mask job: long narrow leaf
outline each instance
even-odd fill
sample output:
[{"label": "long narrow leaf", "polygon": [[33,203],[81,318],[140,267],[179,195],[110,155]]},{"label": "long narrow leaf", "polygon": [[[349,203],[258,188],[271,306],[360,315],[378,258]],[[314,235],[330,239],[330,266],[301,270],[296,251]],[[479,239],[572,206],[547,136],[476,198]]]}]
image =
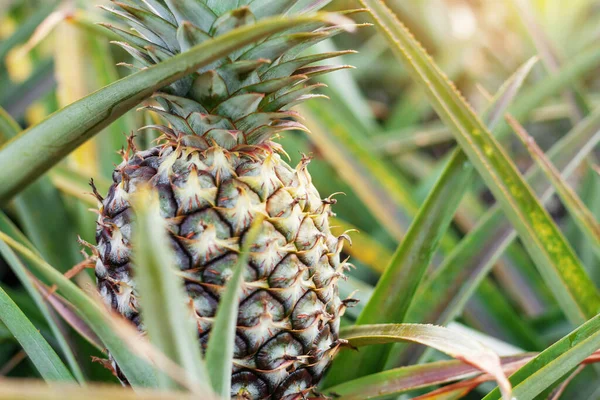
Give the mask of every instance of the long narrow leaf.
[{"label": "long narrow leaf", "polygon": [[103,309],[79,288],[55,269],[30,250],[1,231],[0,238],[14,250],[30,262],[30,267],[54,284],[76,308],[89,325],[103,342],[127,377],[131,385],[136,388],[145,387],[155,387],[157,378],[153,367],[136,355],[132,351],[113,330],[107,316],[107,311]]},{"label": "long narrow leaf", "polygon": [[[402,322],[416,290],[430,262],[439,241],[450,222],[463,193],[455,188],[466,186],[472,174],[463,174],[463,164],[451,162],[449,166],[456,166],[445,170],[433,192],[429,196],[379,281],[370,299],[356,321],[357,325],[363,325],[390,322]],[[383,368],[392,345],[383,345],[363,352],[341,354],[327,379],[328,383],[350,379],[379,371]],[[464,157],[460,152],[456,152],[454,157]]]},{"label": "long narrow leaf", "polygon": [[[0,252],[13,271],[34,301],[46,320],[58,344],[68,363],[75,378],[81,383],[85,381],[83,374],[71,349],[66,338],[49,309],[47,303],[37,289],[27,273],[27,268],[10,248],[4,243],[0,241]],[[0,212],[0,230],[7,233],[15,238],[18,234],[18,230],[15,228],[4,214]]]},{"label": "long narrow leaf", "polygon": [[53,11],[60,2],[59,0],[49,0],[44,2],[42,6],[28,19],[25,21],[13,35],[0,43],[0,65],[4,63],[6,56],[11,49],[27,40],[44,19]]},{"label": "long narrow leaf", "polygon": [[[515,117],[518,121],[524,121],[531,117],[532,112],[550,97],[559,93],[585,74],[598,68],[600,64],[600,45],[589,49],[574,57],[567,63],[555,74],[545,78],[524,91],[509,109],[509,113]],[[502,123],[495,133],[499,137],[504,137],[510,133],[510,128],[507,123]]]},{"label": "long narrow leaf", "polygon": [[[491,267],[506,248],[516,237],[516,233],[504,216],[500,207],[495,206],[484,215],[476,227],[466,236],[420,289],[409,311],[408,321],[412,322],[444,324],[453,319],[462,309],[483,277],[487,275]],[[600,140],[600,107],[595,112],[575,127],[550,149],[547,157],[560,169],[565,177],[570,176]],[[549,200],[553,191],[538,166],[533,166],[527,173],[527,179],[545,203]]]},{"label": "long narrow leaf", "polygon": [[9,179],[0,179],[0,203],[4,203],[68,154],[103,128],[157,90],[189,74],[193,71],[253,42],[271,34],[287,29],[293,26],[315,22],[334,23],[341,21],[339,16],[334,17],[326,13],[317,13],[310,16],[298,16],[285,18],[277,17],[265,19],[255,24],[238,28],[201,44],[185,52],[144,70],[139,71],[80,100],[52,115],[41,123],[27,130],[0,149],[0,169]]},{"label": "long narrow leaf", "polygon": [[[335,394],[341,400],[356,400],[386,398],[392,395],[397,395],[417,389],[443,384],[459,380],[471,378],[479,374],[479,369],[456,360],[449,361],[439,361],[425,364],[402,367],[370,375],[332,387],[327,389],[327,393]],[[525,353],[524,355],[504,357],[501,360],[504,369],[509,364],[517,363],[521,365],[534,356]]]},{"label": "long narrow leaf", "polygon": [[[158,200],[149,190],[140,190],[132,201],[136,216],[132,237],[133,257],[135,265],[135,282],[139,298],[142,320],[151,342],[170,359],[182,367],[191,382],[207,386],[208,378],[198,345],[196,325],[184,289],[182,280],[178,278],[175,269],[176,262],[170,247],[164,220],[160,215]],[[158,382],[163,389],[179,387],[168,376]]]},{"label": "long narrow leaf", "polygon": [[[68,214],[59,193],[53,186],[47,177],[43,177],[38,181],[31,185],[15,198],[13,202],[18,219],[27,235],[47,261],[63,271],[76,263],[79,256],[77,242],[77,236],[74,231]],[[3,138],[7,140],[16,136],[21,130],[19,126],[4,110],[0,108],[0,144]]]},{"label": "long narrow leaf", "polygon": [[502,369],[500,358],[493,352],[468,336],[464,334],[443,327],[431,325],[407,324],[383,324],[379,325],[366,325],[343,328],[339,336],[348,341],[351,346],[357,347],[376,344],[386,344],[407,341],[429,346],[450,356],[465,362],[493,376],[501,387],[503,398],[510,399],[511,387]]},{"label": "long narrow leaf", "polygon": [[507,115],[506,119],[523,143],[531,156],[537,163],[546,176],[552,183],[557,193],[577,225],[579,226],[593,244],[593,248],[596,253],[600,255],[600,226],[592,213],[586,206],[576,193],[564,180],[560,173],[556,168],[547,158],[544,153],[535,142],[535,141],[519,123],[511,116]]},{"label": "long narrow leaf", "polygon": [[6,110],[0,107],[0,145],[7,141],[21,131],[21,128],[15,120],[10,116]]},{"label": "long narrow leaf", "polygon": [[19,342],[43,378],[48,381],[74,381],[72,375],[53,349],[27,317],[0,286],[0,319]]},{"label": "long narrow leaf", "polygon": [[[585,323],[554,344],[534,358],[509,378],[514,387],[514,396],[519,399],[532,399],[559,380],[593,353],[600,348],[600,314]],[[500,393],[497,389],[485,396],[484,400],[500,399]]]},{"label": "long narrow leaf", "polygon": [[[379,280],[372,296],[357,320],[357,325],[396,322],[405,322],[407,312],[423,276],[432,258],[441,237],[448,227],[459,204],[470,183],[473,169],[462,151],[457,148],[411,225],[409,230],[384,273]],[[339,382],[380,371],[383,367],[393,345],[372,348],[367,352],[341,355],[327,377],[327,383]],[[511,77],[500,90],[487,114],[492,128],[498,121],[499,110],[505,110],[536,61],[531,59]]]},{"label": "long narrow leaf", "polygon": [[210,366],[209,375],[215,392],[223,398],[231,397],[231,374],[233,361],[236,326],[238,314],[239,298],[242,288],[244,272],[246,270],[251,244],[255,242],[262,226],[262,219],[257,217],[243,239],[245,244],[241,249],[231,277],[228,281],[220,300],[208,341],[206,353],[206,363]]},{"label": "long narrow leaf", "polygon": [[594,315],[600,307],[600,294],[588,276],[574,252],[556,225],[534,195],[531,188],[523,180],[515,166],[495,139],[406,29],[389,11],[380,0],[362,0],[363,4],[369,8],[376,22],[392,45],[396,53],[426,90],[434,107],[440,116],[452,130],[457,140],[498,200],[517,231],[544,278],[553,291],[559,303],[570,320],[577,324]]}]

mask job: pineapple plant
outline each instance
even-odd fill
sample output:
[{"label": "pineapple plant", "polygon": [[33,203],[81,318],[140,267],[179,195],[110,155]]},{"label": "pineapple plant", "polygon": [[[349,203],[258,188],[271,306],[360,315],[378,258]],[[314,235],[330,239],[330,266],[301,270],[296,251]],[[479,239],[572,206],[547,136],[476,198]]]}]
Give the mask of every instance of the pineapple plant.
[{"label": "pineapple plant", "polygon": [[[242,244],[250,245],[251,253],[244,272],[243,294],[240,298],[231,393],[233,397],[254,399],[273,398],[294,398],[314,388],[340,346],[339,324],[347,303],[340,299],[337,285],[349,263],[339,258],[347,235],[333,236],[328,221],[335,199],[321,196],[311,182],[307,156],[294,168],[286,162],[283,150],[273,139],[279,132],[304,128],[291,106],[315,96],[312,92],[319,84],[308,85],[309,77],[338,68],[309,65],[345,52],[302,55],[302,50],[336,33],[340,30],[311,24],[273,36],[216,61],[154,94],[155,104],[146,108],[161,116],[162,123],[147,127],[160,132],[159,145],[137,152],[133,144],[113,174],[113,183],[104,198],[94,189],[101,204],[96,234],[98,258],[95,269],[100,294],[108,305],[139,326],[140,322],[131,251],[132,217],[130,199],[140,187],[158,193],[161,215],[167,221],[171,245],[176,255],[177,269],[185,273],[185,287],[194,306],[200,342],[206,344],[222,291],[236,264]],[[114,2],[115,8],[107,9],[127,21],[137,34],[133,35],[111,25],[105,25],[124,38],[119,44],[146,67],[235,28],[275,14],[313,11],[314,7],[303,8],[301,1],[277,0],[223,4],[208,1]],[[250,225],[259,216],[264,217],[261,233],[253,243],[245,243]],[[123,383],[127,381],[114,365]]]},{"label": "pineapple plant", "polygon": [[[596,398],[600,339],[597,201],[599,197],[596,153],[600,113],[594,101],[599,50],[587,36],[594,30],[598,10],[590,0],[556,10],[554,3],[516,1],[512,4],[445,1],[398,2],[379,0],[102,0],[86,2],[51,0],[11,0],[0,11],[0,119],[0,398],[61,399],[321,399],[462,398],[473,399]],[[515,17],[522,20],[525,30],[513,31]],[[555,190],[565,210],[550,196]],[[482,88],[499,88],[493,97]],[[375,28],[353,29],[371,22]],[[457,87],[440,70],[457,79]]]}]

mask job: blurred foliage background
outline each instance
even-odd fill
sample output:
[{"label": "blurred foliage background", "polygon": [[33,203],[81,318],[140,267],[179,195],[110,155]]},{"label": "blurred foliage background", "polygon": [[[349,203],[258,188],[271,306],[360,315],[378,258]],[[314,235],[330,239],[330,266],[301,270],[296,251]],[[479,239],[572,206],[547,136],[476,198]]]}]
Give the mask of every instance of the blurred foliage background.
[{"label": "blurred foliage background", "polygon": [[[456,145],[450,131],[439,121],[421,89],[401,67],[382,36],[369,26],[319,45],[323,48],[359,50],[337,62],[354,66],[327,76],[323,93],[331,99],[317,99],[302,107],[313,134],[286,133],[279,139],[294,163],[305,153],[314,157],[309,168],[320,194],[339,193],[335,209],[337,230],[356,229],[349,252],[356,267],[341,288],[348,294],[358,289],[356,297],[366,299]],[[534,55],[540,57],[510,109],[545,151],[600,103],[600,2],[593,0],[392,0],[387,3],[440,65],[477,112],[483,111],[504,81]],[[96,23],[109,17],[97,7],[99,1],[0,0],[0,104],[25,129],[59,109],[129,73],[129,69],[116,65],[129,56],[108,41],[117,39]],[[132,110],[81,147],[47,175],[45,193],[32,194],[30,199],[13,202],[7,211],[53,265],[65,271],[81,260],[77,235],[93,243],[96,216],[88,210],[95,203],[86,182],[92,177],[101,190],[106,190],[114,165],[121,162],[116,150],[126,145],[125,135],[148,123],[150,116]],[[456,321],[497,340],[495,350],[508,354],[542,349],[572,330],[518,239],[495,258],[491,272],[485,277],[469,270],[454,283]],[[430,268],[428,277],[496,201],[476,175]],[[577,252],[596,285],[600,285],[600,260],[557,196],[547,206]],[[595,149],[568,180],[597,219],[600,214],[600,178]],[[0,376],[33,376],[37,375],[11,335],[0,326]],[[36,316],[36,309],[6,265],[0,264],[0,280],[11,296],[28,315]],[[569,386],[565,398],[600,399],[599,385],[589,384],[589,378],[595,379],[595,371],[588,367]],[[519,140],[512,135],[504,135],[501,141],[522,172],[534,163]],[[102,365],[90,361],[88,356],[101,354],[79,339],[81,363],[95,380],[112,380]],[[328,8],[333,11],[359,7],[356,1],[336,0]],[[139,133],[137,139],[141,147],[149,146],[154,138],[148,133]],[[91,275],[80,274],[76,279],[83,285],[92,285]],[[357,316],[351,311],[346,317],[348,322]],[[46,326],[40,315],[37,326]],[[357,22],[368,20],[358,13]]]}]

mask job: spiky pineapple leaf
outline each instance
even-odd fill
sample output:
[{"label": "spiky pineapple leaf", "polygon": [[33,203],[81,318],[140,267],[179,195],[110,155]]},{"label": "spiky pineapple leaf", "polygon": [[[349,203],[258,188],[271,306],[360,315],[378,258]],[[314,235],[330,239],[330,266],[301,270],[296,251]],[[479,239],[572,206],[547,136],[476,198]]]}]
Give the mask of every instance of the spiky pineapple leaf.
[{"label": "spiky pineapple leaf", "polygon": [[30,276],[37,289],[47,300],[53,308],[65,321],[73,329],[93,346],[100,351],[104,351],[104,347],[101,341],[86,322],[74,310],[74,306],[54,292],[51,292],[51,288],[44,284],[34,276],[30,274]]},{"label": "spiky pineapple leaf", "polygon": [[[389,370],[356,379],[327,389],[327,393],[334,393],[341,400],[356,400],[386,398],[392,395],[398,395],[415,390],[471,378],[480,375],[480,370],[474,367],[457,360],[444,361],[446,360],[417,365],[413,365]],[[502,357],[501,362],[504,369],[515,365],[522,365],[534,356],[532,353],[514,356]]]},{"label": "spiky pineapple leaf", "polygon": [[[0,319],[19,342],[32,361],[35,367],[43,378],[47,381],[59,381],[74,382],[74,378],[60,358],[37,329],[27,317],[2,288],[0,286]],[[2,246],[7,246],[3,242]]]},{"label": "spiky pineapple leaf", "polygon": [[[373,134],[380,129],[375,115],[367,100],[361,91],[356,80],[352,75],[352,71],[348,68],[335,74],[325,75],[320,78],[321,81],[328,85],[327,95],[335,102],[343,105],[349,111],[346,115],[346,118],[351,118],[352,123],[368,134]],[[326,53],[336,53],[338,52],[333,41],[324,41],[315,45],[314,50],[315,54]],[[333,64],[339,67],[344,65],[344,56],[334,59]],[[360,53],[360,58],[364,57],[364,53]],[[350,56],[356,52],[348,52]]]},{"label": "spiky pineapple leaf", "polygon": [[0,203],[4,203],[44,173],[74,149],[157,90],[187,75],[193,71],[225,56],[232,52],[269,35],[300,25],[315,22],[334,24],[345,20],[327,13],[317,13],[309,16],[277,17],[265,19],[252,25],[240,27],[225,34],[204,42],[186,52],[124,78],[62,109],[7,143],[0,150],[0,169],[12,179],[0,181]]},{"label": "spiky pineapple leaf", "polygon": [[[497,205],[482,217],[479,222],[444,260],[440,266],[419,290],[409,310],[407,321],[412,322],[445,324],[454,318],[460,312],[479,284],[502,253],[515,238],[516,234]],[[593,149],[600,138],[600,109],[591,116],[578,125],[550,149],[548,156],[566,176],[570,175],[581,162]],[[543,201],[548,201],[551,194],[550,187],[540,170],[535,166],[526,173],[527,180],[541,197]],[[398,348],[395,358],[401,356]],[[408,350],[405,345],[403,351]]]},{"label": "spiky pineapple leaf", "polygon": [[[378,282],[373,294],[356,321],[357,325],[396,322],[406,322],[406,314],[442,236],[447,229],[458,206],[471,181],[473,169],[462,149],[456,149],[412,223],[407,233]],[[371,349],[367,352],[341,355],[334,365],[328,377],[328,382],[345,380],[381,371],[393,346],[389,345]],[[508,106],[536,61],[531,59],[503,86],[485,114],[491,129],[498,123],[499,117]]]},{"label": "spiky pineapple leaf", "polygon": [[[23,226],[25,232],[45,258],[56,265],[62,272],[78,261],[77,236],[74,231],[68,214],[59,193],[53,186],[47,177],[43,177],[22,192],[13,202],[19,223]],[[3,140],[9,140],[21,132],[21,128],[4,109],[0,108],[0,144]]]},{"label": "spiky pineapple leaf", "polygon": [[[407,310],[436,250],[440,240],[450,223],[464,192],[458,188],[467,187],[472,177],[471,171],[465,171],[465,156],[458,150],[454,155],[438,182],[422,206],[385,271],[380,278],[371,298],[355,323],[361,325],[388,322],[403,322]],[[361,362],[343,363],[347,372],[353,365],[360,366],[360,374],[364,375],[381,370],[391,346],[382,346],[360,353]]]},{"label": "spiky pineapple leaf", "polygon": [[[126,139],[124,133],[134,132],[137,128],[135,124],[133,112],[129,112],[119,118],[111,124],[96,138],[97,142],[99,167],[105,176],[110,177],[115,165],[120,162],[119,155],[114,151],[125,145]],[[94,89],[103,87],[119,79],[119,75],[109,45],[103,38],[93,34],[87,34],[87,40],[89,48],[86,52],[86,55],[92,64],[94,78],[87,78],[91,81],[90,83]]]},{"label": "spiky pineapple leaf", "polygon": [[[506,219],[499,207],[495,206],[482,217],[479,222],[447,257],[426,283],[418,292],[409,312],[408,320],[412,322],[425,322],[443,324],[453,319],[460,311],[479,283],[505,249],[516,237],[516,233]],[[593,149],[600,140],[600,107],[594,113],[577,125],[549,150],[547,156],[564,175],[569,177]],[[539,167],[533,166],[526,174],[527,180],[545,203],[550,199],[552,192],[550,184],[546,181]]]},{"label": "spiky pineapple leaf", "polygon": [[[509,379],[514,388],[514,396],[519,399],[532,399],[559,380],[593,353],[600,348],[600,315],[597,315],[546,349],[513,374]],[[500,399],[500,391],[496,388],[486,396],[483,400],[495,400]]]},{"label": "spiky pineapple leaf", "polygon": [[47,279],[51,284],[55,284],[67,299],[75,306],[77,311],[103,342],[106,347],[117,362],[130,383],[134,388],[151,387],[156,387],[157,379],[154,367],[134,353],[131,349],[114,330],[107,311],[101,305],[86,294],[72,282],[28,248],[12,238],[4,232],[0,232],[0,239],[28,261],[30,268]]},{"label": "spiky pineapple leaf", "polygon": [[600,225],[593,214],[586,206],[576,193],[565,181],[561,174],[557,169],[548,159],[532,137],[527,132],[515,119],[507,115],[507,121],[519,138],[523,143],[531,156],[537,163],[540,168],[553,185],[556,192],[559,196],[575,222],[585,234],[585,237],[592,242],[593,250],[600,256]]},{"label": "spiky pineapple leaf", "polygon": [[[142,320],[151,343],[165,355],[182,367],[191,382],[208,387],[208,377],[198,344],[196,324],[193,311],[189,306],[189,298],[185,294],[183,281],[177,275],[175,258],[169,245],[166,224],[160,213],[158,196],[149,190],[138,189],[132,203],[135,213],[135,225],[132,230],[133,259],[136,267],[135,272],[136,289],[138,293]],[[164,375],[158,382],[162,389],[174,389],[180,386],[169,377]]]},{"label": "spiky pineapple leaf", "polygon": [[237,318],[238,314],[239,298],[242,288],[244,273],[251,250],[250,245],[255,242],[262,226],[262,219],[257,217],[244,238],[244,244],[240,250],[237,260],[233,268],[233,273],[227,284],[219,302],[214,321],[209,336],[206,353],[206,362],[210,367],[208,372],[214,391],[223,398],[231,397],[231,379]]},{"label": "spiky pineapple leaf", "polygon": [[[69,365],[70,369],[77,380],[81,383],[85,382],[85,379],[67,339],[64,334],[63,330],[59,327],[55,318],[51,313],[48,304],[43,296],[36,288],[27,268],[24,264],[10,248],[4,243],[0,241],[0,253],[15,275],[16,275],[27,292],[32,298],[48,324],[52,333]],[[0,230],[10,235],[14,238],[20,241],[23,245],[27,245],[27,239],[21,236],[18,230],[4,214],[0,211]]]},{"label": "spiky pineapple leaf", "polygon": [[458,142],[498,200],[520,236],[522,240],[570,321],[577,324],[594,315],[600,307],[600,294],[586,273],[576,255],[562,234],[521,176],[500,145],[451,85],[417,42],[380,0],[362,0],[362,4],[368,8],[399,58],[407,67],[427,92],[434,107],[440,116],[452,130]]},{"label": "spiky pineapple leaf", "polygon": [[468,335],[439,326],[414,324],[381,324],[377,325],[363,325],[341,328],[340,337],[348,341],[351,346],[357,347],[376,344],[387,344],[407,341],[428,346],[471,365],[493,376],[498,383],[502,391],[502,398],[507,400],[511,398],[511,387],[502,368],[499,356],[495,353]]}]

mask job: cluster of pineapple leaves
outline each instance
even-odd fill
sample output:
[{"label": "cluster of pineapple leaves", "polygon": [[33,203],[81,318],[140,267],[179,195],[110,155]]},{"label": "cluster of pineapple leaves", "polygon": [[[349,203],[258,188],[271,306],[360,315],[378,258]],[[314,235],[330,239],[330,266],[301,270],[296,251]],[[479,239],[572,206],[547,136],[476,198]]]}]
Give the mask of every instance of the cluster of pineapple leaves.
[{"label": "cluster of pineapple leaves", "polygon": [[[347,252],[356,267],[340,285],[341,296],[361,299],[343,318],[341,335],[350,345],[336,359],[318,390],[341,399],[394,398],[502,398],[533,399],[597,399],[600,395],[600,315],[600,171],[597,147],[600,136],[598,23],[600,10],[594,0],[572,2],[515,0],[503,2],[360,0],[333,0],[326,11],[366,8],[350,18],[373,25],[319,44],[316,51],[359,50],[336,62],[357,67],[321,77],[329,100],[310,100],[299,109],[310,132],[288,132],[278,139],[295,165],[305,153],[314,156],[309,169],[321,194],[340,192],[331,223],[337,233],[356,229]],[[108,398],[112,396],[172,399],[226,397],[229,389],[232,337],[237,287],[241,274],[234,274],[219,307],[217,322],[205,359],[174,344],[197,345],[183,317],[164,329],[158,341],[140,341],[132,328],[109,314],[95,297],[92,266],[79,252],[94,239],[96,202],[87,185],[91,176],[101,192],[106,192],[120,148],[127,146],[125,134],[153,122],[150,116],[134,109],[156,90],[185,76],[191,65],[198,68],[266,36],[297,25],[313,22],[336,24],[345,22],[332,13],[277,17],[237,29],[136,74],[115,65],[128,56],[108,42],[117,38],[109,31],[93,23],[108,18],[87,1],[6,0],[0,4],[0,379],[0,398]],[[154,209],[140,204],[136,253],[145,260],[143,291],[166,294],[146,304],[156,316],[181,314],[184,298],[171,283],[168,256]],[[136,392],[120,387],[103,361],[108,348]],[[155,137],[145,133],[136,138],[139,147],[150,147]],[[40,384],[18,380],[23,377],[39,379]],[[85,389],[100,382],[113,385]]]}]

